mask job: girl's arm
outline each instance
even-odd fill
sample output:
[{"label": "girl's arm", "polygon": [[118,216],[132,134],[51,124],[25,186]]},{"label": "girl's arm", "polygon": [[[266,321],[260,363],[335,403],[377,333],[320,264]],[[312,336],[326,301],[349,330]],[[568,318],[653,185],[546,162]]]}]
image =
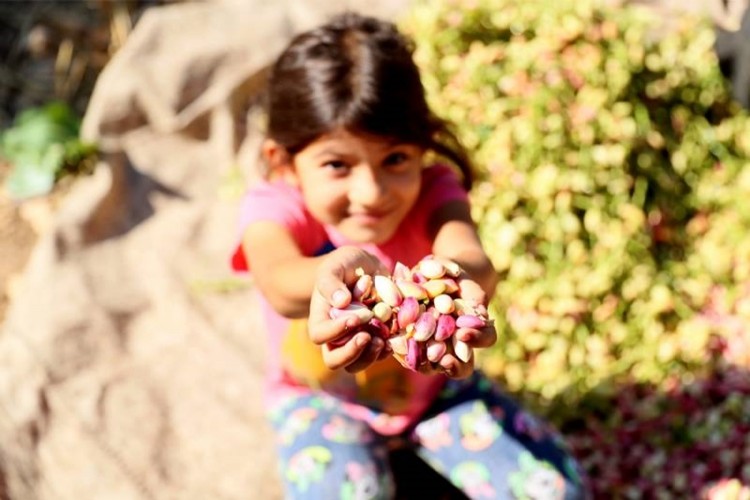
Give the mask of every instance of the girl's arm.
[{"label": "girl's arm", "polygon": [[[428,222],[428,229],[433,240],[433,252],[435,256],[447,258],[459,264],[468,276],[460,280],[461,293],[464,298],[471,298],[485,305],[493,295],[498,279],[497,274],[482,246],[472,219],[468,203],[461,201],[453,201],[445,204],[434,212]],[[493,345],[497,339],[497,333],[492,322],[482,329],[461,328],[455,332],[455,337],[475,348],[484,348]],[[441,368],[449,377],[462,378],[469,376],[474,370],[474,356],[465,364],[452,354],[447,354],[438,362]]]},{"label": "girl's arm", "polygon": [[443,205],[434,212],[428,222],[428,230],[433,240],[433,254],[440,257],[445,257],[458,263],[466,272],[469,278],[477,283],[481,288],[485,295],[482,299],[486,302],[493,297],[498,280],[498,275],[482,246],[474,223],[472,219],[468,203],[461,201],[452,201]]},{"label": "girl's arm", "polygon": [[346,285],[354,283],[358,277],[355,270],[360,267],[367,273],[383,273],[387,271],[381,262],[370,254],[356,247],[342,247],[320,257],[304,256],[287,230],[280,225],[272,222],[257,222],[249,225],[243,239],[243,248],[248,262],[252,262],[252,271],[258,287],[273,308],[285,317],[308,317],[308,331],[311,341],[321,346],[324,362],[331,369],[343,368],[351,372],[362,370],[375,361],[388,355],[385,343],[363,331],[358,331],[361,322],[355,315],[331,320],[327,312],[333,307],[345,307],[351,300],[351,295]]},{"label": "girl's arm", "polygon": [[[243,239],[243,248],[247,261],[252,263],[252,273],[258,287],[273,308],[284,317],[293,318],[304,318],[310,314],[310,302],[318,280],[322,276],[332,281],[352,284],[359,277],[354,273],[358,266],[371,273],[378,272],[385,274],[387,270],[379,260],[363,250],[353,247],[343,247],[325,255],[314,257],[304,256],[289,231],[279,224],[267,220],[250,224],[245,231]],[[345,296],[335,305],[341,307],[346,306],[351,299],[348,289],[343,285],[342,292]],[[327,282],[324,287],[329,287]]]},{"label": "girl's arm", "polygon": [[271,306],[284,317],[295,318],[307,317],[317,270],[321,257],[308,257],[303,255],[290,233],[282,225],[269,221],[253,222],[247,227],[243,236],[243,248],[247,261],[252,263],[252,274],[259,289]]}]

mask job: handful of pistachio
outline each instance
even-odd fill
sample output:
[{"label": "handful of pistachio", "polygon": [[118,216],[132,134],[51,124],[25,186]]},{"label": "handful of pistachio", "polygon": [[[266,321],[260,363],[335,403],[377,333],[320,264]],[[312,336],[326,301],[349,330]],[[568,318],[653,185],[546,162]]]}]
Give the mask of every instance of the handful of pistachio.
[{"label": "handful of pistachio", "polygon": [[429,363],[436,363],[447,353],[454,353],[456,357],[464,362],[468,362],[473,354],[471,347],[454,335],[457,329],[464,328],[480,329],[488,325],[490,320],[485,306],[462,296],[460,276],[462,269],[454,262],[428,255],[411,269],[400,262],[395,265],[392,276],[369,275],[358,269],[359,279],[351,286],[352,302],[344,309],[333,308],[330,312],[332,319],[348,314],[355,314],[363,320],[362,328],[372,335],[381,337],[389,344],[394,356],[404,367],[416,371]]}]

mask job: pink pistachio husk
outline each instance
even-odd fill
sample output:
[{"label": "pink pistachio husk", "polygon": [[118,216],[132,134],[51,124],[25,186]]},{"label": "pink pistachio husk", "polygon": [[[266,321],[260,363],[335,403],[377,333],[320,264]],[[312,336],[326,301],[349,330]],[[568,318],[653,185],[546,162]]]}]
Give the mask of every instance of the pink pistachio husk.
[{"label": "pink pistachio husk", "polygon": [[368,322],[365,328],[371,335],[379,337],[383,339],[387,339],[390,335],[389,329],[387,325],[376,317],[372,317]]},{"label": "pink pistachio husk", "polygon": [[352,297],[354,301],[363,302],[370,298],[371,293],[373,288],[373,280],[372,275],[364,274],[359,277],[352,288]]},{"label": "pink pistachio husk", "polygon": [[364,304],[357,302],[352,302],[344,308],[330,308],[329,315],[332,319],[336,319],[346,315],[354,315],[360,318],[361,322],[365,323],[371,319],[374,315],[372,311]]},{"label": "pink pistachio husk", "polygon": [[413,297],[406,297],[398,308],[397,317],[400,328],[404,328],[408,325],[414,323],[418,318],[420,311],[419,303],[417,299]]},{"label": "pink pistachio husk", "polygon": [[412,275],[411,271],[409,267],[400,262],[396,262],[392,275],[392,277],[395,281],[397,279],[410,280],[412,279]]},{"label": "pink pistachio husk", "polygon": [[414,271],[412,274],[412,281],[418,284],[423,284],[430,280],[418,271]]},{"label": "pink pistachio husk", "polygon": [[456,322],[455,318],[451,315],[441,314],[438,318],[435,332],[434,339],[438,341],[443,341],[451,337],[454,333],[456,329]]},{"label": "pink pistachio husk", "polygon": [[437,322],[433,308],[428,310],[421,314],[414,325],[414,338],[418,341],[423,342],[429,339],[435,333]]},{"label": "pink pistachio husk", "polygon": [[456,328],[464,328],[479,329],[484,328],[487,324],[485,320],[477,316],[472,315],[468,314],[460,315],[456,320]]},{"label": "pink pistachio husk", "polygon": [[433,338],[433,339],[428,340],[425,351],[427,359],[432,362],[438,362],[445,354],[447,350],[446,344]]}]

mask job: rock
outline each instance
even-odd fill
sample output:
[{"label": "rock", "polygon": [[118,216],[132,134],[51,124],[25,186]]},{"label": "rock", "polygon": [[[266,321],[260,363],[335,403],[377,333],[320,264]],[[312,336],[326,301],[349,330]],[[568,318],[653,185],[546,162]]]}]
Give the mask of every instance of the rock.
[{"label": "rock", "polygon": [[49,500],[82,499],[272,499],[281,497],[271,431],[263,416],[262,383],[265,340],[250,280],[230,274],[228,260],[236,238],[237,194],[252,175],[258,132],[244,117],[262,82],[264,69],[293,33],[322,21],[328,13],[345,6],[393,16],[406,0],[379,3],[306,1],[266,2],[258,0],[174,4],[149,10],[98,79],[84,122],[84,137],[100,141],[104,154],[94,174],[75,183],[34,249],[0,334],[0,498]]}]

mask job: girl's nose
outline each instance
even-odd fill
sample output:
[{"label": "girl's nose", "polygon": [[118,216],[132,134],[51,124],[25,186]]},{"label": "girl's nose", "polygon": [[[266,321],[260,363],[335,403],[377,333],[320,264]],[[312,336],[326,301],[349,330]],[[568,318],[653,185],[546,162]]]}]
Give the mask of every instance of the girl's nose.
[{"label": "girl's nose", "polygon": [[363,166],[356,169],[356,172],[352,179],[350,194],[352,201],[359,205],[370,206],[377,204],[382,198],[384,191],[381,180],[373,169],[368,166]]}]

